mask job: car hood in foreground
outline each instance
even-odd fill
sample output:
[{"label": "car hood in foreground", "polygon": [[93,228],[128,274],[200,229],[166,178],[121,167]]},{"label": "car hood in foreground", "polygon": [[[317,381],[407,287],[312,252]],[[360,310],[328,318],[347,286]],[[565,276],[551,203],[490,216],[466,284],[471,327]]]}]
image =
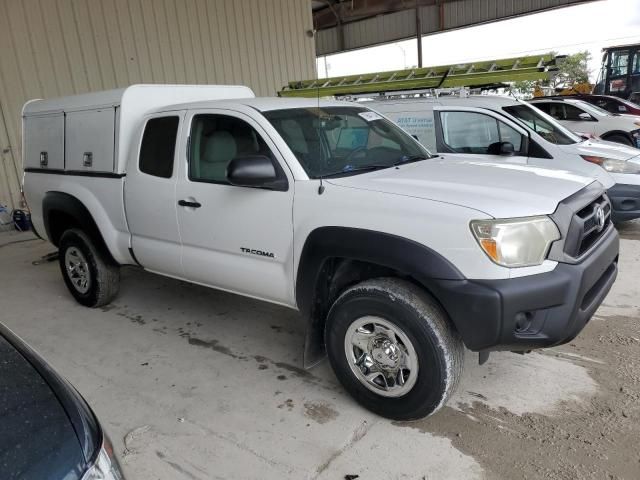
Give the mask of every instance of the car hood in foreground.
[{"label": "car hood in foreground", "polygon": [[595,180],[566,171],[505,163],[501,164],[459,160],[447,155],[445,159],[440,157],[404,165],[397,168],[389,168],[372,172],[331,179],[330,182],[340,186],[413,197],[459,205],[480,211],[496,218],[520,217],[554,213],[559,202],[583,188]]},{"label": "car hood in foreground", "polygon": [[0,433],[0,479],[32,479],[57,478],[71,479],[80,478],[85,469],[85,461],[82,450],[74,429],[70,422],[66,412],[49,386],[38,372],[6,339],[0,336]]}]

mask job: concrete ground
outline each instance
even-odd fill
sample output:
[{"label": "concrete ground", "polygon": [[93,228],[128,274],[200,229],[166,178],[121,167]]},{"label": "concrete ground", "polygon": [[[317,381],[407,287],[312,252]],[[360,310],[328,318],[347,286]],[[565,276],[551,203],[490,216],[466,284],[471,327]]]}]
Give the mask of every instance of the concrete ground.
[{"label": "concrete ground", "polygon": [[310,371],[301,370],[303,321],[294,311],[127,268],[123,270],[120,294],[113,304],[99,309],[87,309],[74,302],[61,279],[57,262],[32,264],[55,248],[26,234],[0,233],[0,320],[33,346],[75,385],[93,407],[111,437],[130,479],[339,479],[358,474],[360,479],[591,478],[640,478],[639,430],[640,376],[640,331],[637,320],[640,312],[640,223],[624,226],[619,280],[591,323],[572,344],[523,356],[510,353],[493,354],[485,366],[477,366],[477,355],[468,353],[464,378],[455,397],[436,416],[414,423],[390,422],[362,409],[343,391],[326,362]]}]

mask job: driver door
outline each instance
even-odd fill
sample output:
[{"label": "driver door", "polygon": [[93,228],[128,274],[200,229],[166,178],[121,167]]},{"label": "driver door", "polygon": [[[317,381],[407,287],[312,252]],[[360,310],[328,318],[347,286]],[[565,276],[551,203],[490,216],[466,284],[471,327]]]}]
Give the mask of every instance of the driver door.
[{"label": "driver door", "polygon": [[[295,305],[292,286],[293,272],[293,178],[275,146],[257,121],[245,113],[223,109],[209,109],[187,112],[182,139],[190,139],[181,146],[180,170],[176,187],[177,216],[182,246],[182,261],[185,278],[198,283],[286,305]],[[230,185],[226,176],[227,165],[236,157],[251,155],[266,155],[286,174],[288,185],[286,192]]]},{"label": "driver door", "polygon": [[[528,164],[528,135],[525,129],[506,118],[488,110],[469,107],[458,107],[436,106],[434,110],[434,117],[436,121],[436,144],[438,153],[455,153],[456,157],[460,157],[475,161],[524,164]],[[513,148],[513,154],[501,153],[500,143],[510,143]]]}]

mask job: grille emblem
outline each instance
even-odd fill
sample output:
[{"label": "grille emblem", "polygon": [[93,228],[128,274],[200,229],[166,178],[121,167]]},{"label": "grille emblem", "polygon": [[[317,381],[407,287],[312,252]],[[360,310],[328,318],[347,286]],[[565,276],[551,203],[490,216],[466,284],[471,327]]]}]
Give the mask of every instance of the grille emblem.
[{"label": "grille emblem", "polygon": [[600,232],[603,230],[605,223],[605,216],[604,211],[601,205],[596,205],[595,208],[594,213],[597,227],[597,231]]}]

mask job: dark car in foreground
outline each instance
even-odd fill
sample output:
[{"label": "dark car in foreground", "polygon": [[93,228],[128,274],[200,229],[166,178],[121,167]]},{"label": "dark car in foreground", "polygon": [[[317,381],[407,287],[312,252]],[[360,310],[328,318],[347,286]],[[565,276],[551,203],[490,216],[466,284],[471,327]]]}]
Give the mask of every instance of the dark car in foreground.
[{"label": "dark car in foreground", "polygon": [[57,373],[33,350],[1,323],[0,326],[0,480],[123,480],[123,476],[110,443],[92,410],[72,385]]}]

